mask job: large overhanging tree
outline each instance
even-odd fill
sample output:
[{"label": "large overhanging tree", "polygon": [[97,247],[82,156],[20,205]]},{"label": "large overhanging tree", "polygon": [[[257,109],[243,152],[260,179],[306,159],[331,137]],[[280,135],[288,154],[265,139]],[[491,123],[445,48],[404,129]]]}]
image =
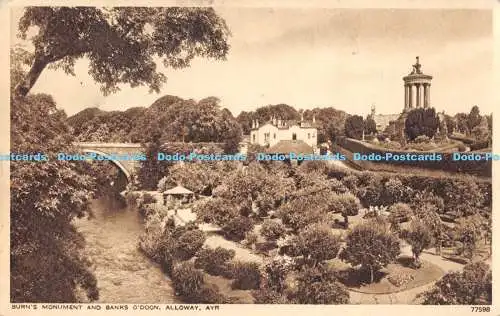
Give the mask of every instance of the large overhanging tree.
[{"label": "large overhanging tree", "polygon": [[216,14],[212,8],[150,7],[123,7],[107,8],[85,7],[27,7],[19,23],[19,36],[23,39],[27,39],[34,29],[34,34],[30,39],[34,47],[34,54],[30,62],[30,68],[27,74],[15,88],[14,97],[23,97],[27,95],[36,82],[43,70],[50,67],[63,69],[66,73],[74,75],[74,67],[76,60],[85,57],[89,59],[89,73],[100,86],[105,95],[119,90],[119,84],[128,84],[132,87],[144,85],[157,93],[167,77],[157,70],[157,60],[161,60],[166,67],[177,68],[187,67],[196,56],[218,59],[225,59],[229,49],[228,39],[230,32],[224,20]]}]

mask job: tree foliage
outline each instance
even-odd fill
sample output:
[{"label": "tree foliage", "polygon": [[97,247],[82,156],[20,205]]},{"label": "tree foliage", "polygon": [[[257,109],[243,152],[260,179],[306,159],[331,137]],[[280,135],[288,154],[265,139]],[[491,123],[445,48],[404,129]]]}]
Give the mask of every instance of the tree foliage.
[{"label": "tree foliage", "polygon": [[429,248],[432,244],[432,232],[421,220],[415,219],[411,221],[410,226],[408,230],[403,231],[404,238],[412,248],[412,252],[414,257],[414,262],[416,267],[420,267],[420,263],[419,258],[423,250]]},{"label": "tree foliage", "polygon": [[468,130],[472,132],[474,128],[480,124],[482,119],[479,108],[476,104],[475,106],[472,107],[470,112],[467,116],[467,120],[466,122],[468,129]]},{"label": "tree foliage", "polygon": [[[76,230],[72,223],[73,218],[89,215],[89,199],[93,196],[94,182],[91,176],[84,174],[83,164],[75,164],[71,162],[53,159],[39,163],[18,161],[11,163],[11,198],[10,203],[11,239],[11,302],[63,302],[68,303],[77,301],[74,289],[78,286],[85,289],[90,300],[98,299],[97,281],[89,268],[89,262],[82,254],[83,238]],[[11,103],[11,151],[25,153],[42,153],[50,155],[59,152],[74,152],[69,134],[69,128],[64,121],[66,117],[63,111],[57,109],[52,97],[44,94],[37,94]]]},{"label": "tree foliage", "polygon": [[25,96],[33,86],[46,66],[63,69],[67,74],[74,74],[74,64],[79,59],[85,57],[90,60],[89,73],[105,94],[119,91],[119,84],[129,84],[133,87],[147,85],[153,91],[158,91],[167,78],[158,70],[154,58],[160,58],[165,66],[175,68],[186,68],[196,56],[219,59],[224,59],[230,49],[227,41],[230,34],[224,20],[218,16],[212,8],[150,7],[120,7],[108,8],[86,7],[27,7],[19,23],[19,37],[26,39],[31,29],[36,27],[36,34],[30,39],[35,48],[30,70],[14,91],[17,96]]},{"label": "tree foliage", "polygon": [[299,231],[298,235],[293,239],[292,246],[296,252],[304,258],[312,267],[324,261],[336,258],[339,252],[341,244],[340,243],[340,237],[334,234],[328,225],[320,224],[312,224]]},{"label": "tree foliage", "polygon": [[166,161],[162,161],[158,159],[158,153],[162,153],[161,146],[160,137],[159,133],[155,133],[153,136],[152,142],[148,144],[144,144],[145,149],[146,160],[140,161],[140,166],[137,175],[137,179],[141,187],[142,188],[148,190],[156,190],[159,180],[168,174],[168,165],[173,164]]},{"label": "tree foliage", "polygon": [[335,271],[330,268],[321,265],[316,267],[304,267],[298,277],[298,290],[295,294],[295,301],[300,304],[349,304],[349,293],[343,285],[337,281]]},{"label": "tree foliage", "polygon": [[413,140],[419,136],[424,135],[430,138],[434,137],[436,133],[439,126],[439,119],[434,108],[419,108],[413,110],[409,112],[407,117],[405,121],[405,133],[409,140]]},{"label": "tree foliage", "polygon": [[364,130],[365,134],[369,135],[378,133],[377,132],[376,123],[372,117],[367,117],[364,122]]},{"label": "tree foliage", "polygon": [[420,295],[423,299],[423,305],[488,305],[492,304],[492,273],[490,268],[487,264],[480,262],[476,262],[465,266],[462,272],[451,272],[447,274],[437,282],[432,289]]},{"label": "tree foliage", "polygon": [[345,122],[345,135],[348,137],[360,140],[362,137],[364,129],[364,121],[362,116],[356,115],[352,115],[347,118]]},{"label": "tree foliage", "polygon": [[384,223],[378,223],[376,221],[356,225],[346,237],[346,248],[340,254],[340,258],[348,262],[354,266],[360,265],[365,269],[370,272],[371,278],[371,282],[373,282],[373,273],[384,267],[395,260],[400,253],[400,243],[397,237],[389,231]]}]

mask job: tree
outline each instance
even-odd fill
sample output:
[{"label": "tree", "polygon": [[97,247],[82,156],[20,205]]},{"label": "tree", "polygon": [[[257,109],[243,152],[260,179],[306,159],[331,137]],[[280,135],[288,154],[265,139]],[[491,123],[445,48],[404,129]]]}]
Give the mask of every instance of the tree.
[{"label": "tree", "polygon": [[336,137],[344,134],[344,128],[346,119],[349,115],[345,112],[331,107],[327,107],[325,108],[315,108],[311,110],[305,110],[303,114],[305,119],[310,120],[314,117],[316,121],[316,125],[318,130],[318,143],[321,143],[330,141],[334,142]]},{"label": "tree", "polygon": [[466,123],[469,131],[471,131],[477,126],[481,123],[482,118],[480,114],[480,111],[477,105],[476,105],[472,107],[470,113],[468,114]]},{"label": "tree", "polygon": [[413,215],[413,211],[408,204],[402,203],[397,203],[390,206],[388,212],[389,210],[390,215],[389,216],[389,221],[391,224],[391,228],[396,231],[399,231],[400,225],[398,224],[409,221]]},{"label": "tree", "polygon": [[443,197],[445,208],[445,212],[455,212],[458,217],[462,217],[472,215],[477,213],[479,208],[484,204],[486,197],[473,177],[462,177],[456,179],[450,178],[438,189],[443,193],[438,195]]},{"label": "tree", "polygon": [[146,160],[140,161],[140,169],[139,167],[137,178],[142,188],[148,190],[156,190],[160,179],[168,174],[168,165],[172,163],[170,162],[158,160],[158,153],[162,153],[159,131],[153,135],[153,141],[149,144],[143,144],[146,149]]},{"label": "tree", "polygon": [[348,137],[360,140],[362,138],[364,127],[363,117],[358,115],[355,115],[348,117],[345,122],[345,135]]},{"label": "tree", "polygon": [[256,118],[254,118],[254,114],[255,113],[251,112],[242,111],[236,118],[242,129],[243,134],[245,135],[249,135],[252,127],[253,120]]},{"label": "tree", "polygon": [[381,197],[383,205],[391,205],[399,202],[406,203],[410,202],[414,192],[411,188],[403,184],[401,180],[393,178],[384,183],[382,195]]},{"label": "tree", "polygon": [[388,230],[383,223],[379,223],[372,221],[355,226],[346,238],[346,248],[340,254],[340,258],[354,266],[361,265],[363,269],[369,271],[370,275],[370,284],[374,279],[374,272],[384,267],[395,260],[400,253],[400,243],[397,237]]},{"label": "tree", "polygon": [[74,74],[75,61],[86,56],[90,61],[89,72],[105,94],[116,92],[119,84],[129,84],[133,87],[147,84],[151,90],[158,92],[166,77],[158,71],[155,62],[156,57],[161,58],[165,66],[176,68],[188,67],[192,59],[198,56],[219,59],[224,59],[229,49],[227,40],[230,33],[224,20],[218,16],[212,8],[150,7],[117,7],[104,9],[93,7],[27,7],[19,23],[19,34],[22,39],[26,39],[32,27],[38,28],[37,34],[31,38],[35,50],[30,70],[21,82],[15,87],[15,95],[19,97],[26,96],[46,67],[61,68],[68,74]]},{"label": "tree", "polygon": [[323,261],[333,259],[338,255],[340,248],[340,237],[334,234],[329,226],[322,224],[312,224],[307,227],[299,232],[299,233],[293,240],[292,245],[293,249],[305,259],[311,266],[315,266]]},{"label": "tree", "polygon": [[345,287],[337,280],[335,271],[330,268],[321,265],[316,267],[309,267],[305,266],[297,278],[298,284],[297,286],[298,290],[295,294],[295,300],[300,304],[349,304],[349,293]]},{"label": "tree", "polygon": [[359,199],[350,193],[344,193],[346,194],[341,194],[337,197],[339,198],[339,202],[341,205],[341,213],[344,219],[344,222],[345,228],[348,228],[348,217],[357,215],[361,206]]},{"label": "tree", "polygon": [[89,301],[97,300],[99,296],[97,281],[90,268],[90,263],[82,252],[82,236],[73,225],[73,220],[90,214],[89,202],[94,193],[95,183],[91,175],[86,174],[85,164],[81,162],[76,163],[54,159],[53,155],[60,152],[75,152],[69,132],[69,126],[65,124],[66,114],[57,108],[51,96],[44,94],[35,94],[20,100],[11,100],[11,151],[29,154],[44,153],[49,160],[36,163],[28,161],[13,161],[10,165],[10,261],[10,288],[11,302],[45,302],[71,303],[77,301],[75,290],[77,286],[85,289]]},{"label": "tree", "polygon": [[[413,209],[414,211],[414,217],[423,223],[423,224],[429,231],[431,235],[431,244],[436,247],[436,253],[440,254],[444,232],[444,227],[438,214],[439,210],[437,206],[430,201],[423,198],[420,202],[415,204]],[[432,196],[429,197],[432,198]]]},{"label": "tree", "polygon": [[468,134],[469,132],[468,126],[467,124],[468,114],[464,113],[458,113],[455,115],[456,127],[458,128],[454,129],[458,132]]},{"label": "tree", "polygon": [[405,121],[405,133],[409,140],[413,140],[419,136],[424,135],[430,138],[434,137],[440,124],[438,115],[437,116],[434,108],[418,108],[409,112],[407,117]]},{"label": "tree", "polygon": [[481,237],[481,223],[473,217],[465,219],[459,219],[458,224],[456,230],[456,237],[457,241],[461,242],[462,246],[461,253],[464,254],[467,258],[472,259],[478,243]]},{"label": "tree", "polygon": [[486,117],[482,117],[479,124],[477,125],[471,130],[472,134],[477,141],[486,141],[490,135],[490,129],[488,125],[488,120]]},{"label": "tree", "polygon": [[492,273],[490,267],[486,264],[482,262],[475,262],[465,266],[462,272],[450,272],[438,281],[437,281],[432,289],[419,295],[423,300],[424,305],[492,305]]},{"label": "tree", "polygon": [[424,249],[426,249],[430,247],[432,243],[432,234],[429,228],[420,220],[414,219],[410,224],[410,228],[403,232],[404,239],[408,242],[412,248],[412,252],[414,257],[414,264],[418,269],[421,265],[419,259],[420,255]]},{"label": "tree", "polygon": [[454,118],[452,116],[445,114],[445,121],[447,130],[449,134],[451,134],[455,131],[456,127],[456,122]]},{"label": "tree", "polygon": [[367,117],[364,122],[364,130],[365,134],[371,135],[377,133],[376,123],[372,117]]}]

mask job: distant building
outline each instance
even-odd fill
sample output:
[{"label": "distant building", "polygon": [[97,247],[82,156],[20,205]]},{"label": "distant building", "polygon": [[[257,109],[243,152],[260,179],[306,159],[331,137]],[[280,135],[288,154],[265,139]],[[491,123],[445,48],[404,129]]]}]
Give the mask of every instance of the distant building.
[{"label": "distant building", "polygon": [[311,149],[311,152],[317,148],[317,130],[314,116],[312,121],[304,121],[303,116],[299,122],[290,120],[288,121],[279,119],[273,116],[269,121],[261,125],[257,120],[253,121],[250,136],[250,144],[253,144],[268,147],[271,152],[273,148],[281,150],[296,149],[295,146],[302,151]]},{"label": "distant building", "polygon": [[398,120],[401,115],[402,114],[376,114],[376,111],[375,106],[372,106],[371,111],[370,117],[375,121],[377,131],[380,132],[384,131],[389,125],[392,122]]}]

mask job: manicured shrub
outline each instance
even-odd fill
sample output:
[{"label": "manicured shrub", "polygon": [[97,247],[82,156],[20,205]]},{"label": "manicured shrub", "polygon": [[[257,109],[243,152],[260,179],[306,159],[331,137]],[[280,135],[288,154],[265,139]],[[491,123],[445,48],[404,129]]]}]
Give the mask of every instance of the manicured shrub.
[{"label": "manicured shrub", "polygon": [[219,292],[219,288],[214,284],[207,284],[205,281],[204,275],[202,271],[196,268],[192,262],[182,262],[173,265],[171,277],[174,289],[177,295],[181,296],[182,300],[187,303],[210,304],[222,304],[230,302],[226,297]]},{"label": "manicured shrub", "polygon": [[202,269],[211,275],[217,276],[221,275],[226,277],[231,275],[231,271],[229,261],[233,259],[235,255],[235,251],[231,249],[225,249],[221,247],[218,247],[214,249],[206,247],[197,252],[195,263],[195,267]]},{"label": "manicured shrub", "polygon": [[277,292],[271,289],[267,288],[260,288],[260,289],[252,291],[252,296],[253,296],[255,300],[255,304],[290,304],[289,300],[287,299],[286,295]]},{"label": "manicured shrub", "polygon": [[188,302],[194,303],[196,301],[204,286],[204,276],[202,271],[195,268],[193,262],[183,262],[174,265],[172,271],[171,278],[173,285],[176,294],[184,298]]},{"label": "manicured shrub", "polygon": [[175,258],[179,260],[188,260],[194,256],[202,247],[206,240],[205,234],[201,231],[196,229],[197,230],[189,230],[182,234],[177,240],[175,244]]},{"label": "manicured shrub", "polygon": [[251,247],[257,243],[259,238],[258,234],[253,231],[251,231],[247,233],[245,238],[246,242],[246,245],[249,247]]},{"label": "manicured shrub", "polygon": [[322,266],[318,266],[316,267],[304,267],[297,279],[298,280],[297,291],[294,296],[294,299],[300,304],[349,304],[349,293],[343,285],[337,281],[335,271],[329,268]]},{"label": "manicured shrub", "polygon": [[235,261],[232,268],[234,280],[231,286],[235,289],[248,290],[254,289],[258,289],[260,285],[261,281],[261,273],[260,268],[258,263],[254,262],[247,262]]},{"label": "manicured shrub", "polygon": [[260,230],[260,234],[264,237],[269,241],[274,241],[278,239],[284,235],[286,231],[286,229],[284,225],[280,222],[272,220],[266,219],[263,223]]},{"label": "manicured shrub", "polygon": [[292,247],[298,254],[303,256],[304,260],[313,266],[323,261],[333,259],[336,257],[339,252],[341,244],[340,243],[340,237],[334,234],[329,226],[324,224],[312,224],[301,230],[297,236],[292,240]]},{"label": "manicured shrub", "polygon": [[208,223],[212,223],[222,227],[227,224],[233,219],[239,215],[239,211],[237,207],[229,202],[227,199],[221,198],[214,198],[198,202],[193,209],[196,214],[199,221]]},{"label": "manicured shrub", "polygon": [[251,218],[240,216],[238,216],[229,221],[222,229],[226,237],[227,238],[234,241],[240,241],[244,239],[246,235],[246,233],[252,230],[254,226],[254,222]]}]

